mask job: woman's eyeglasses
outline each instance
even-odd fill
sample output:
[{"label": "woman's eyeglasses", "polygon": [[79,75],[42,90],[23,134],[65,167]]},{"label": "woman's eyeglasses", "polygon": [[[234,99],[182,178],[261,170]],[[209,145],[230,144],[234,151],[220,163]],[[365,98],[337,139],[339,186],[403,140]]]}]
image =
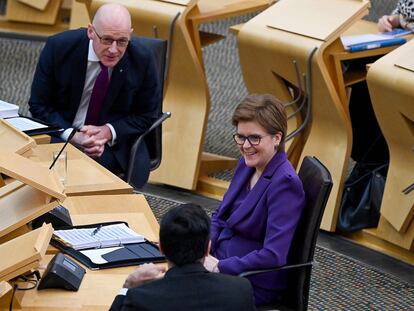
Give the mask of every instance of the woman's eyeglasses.
[{"label": "woman's eyeglasses", "polygon": [[247,140],[252,146],[259,145],[261,141],[262,138],[266,136],[270,136],[271,135],[266,135],[262,136],[258,135],[252,135],[246,136],[239,134],[234,134],[233,137],[234,141],[239,145],[244,145],[245,141]]}]

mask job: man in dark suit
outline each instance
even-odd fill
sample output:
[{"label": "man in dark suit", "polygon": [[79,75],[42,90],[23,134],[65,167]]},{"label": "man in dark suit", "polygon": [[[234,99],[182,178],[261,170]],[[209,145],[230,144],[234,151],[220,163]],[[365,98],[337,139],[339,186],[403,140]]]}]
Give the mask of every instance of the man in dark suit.
[{"label": "man in dark suit", "polygon": [[[66,140],[73,127],[80,129],[70,141],[88,155],[113,172],[118,173],[126,171],[132,140],[149,128],[156,117],[157,104],[161,99],[160,85],[152,53],[136,38],[132,38],[131,18],[127,9],[119,4],[106,4],[98,9],[92,23],[85,29],[67,31],[49,38],[41,54],[34,77],[29,103],[30,111],[34,117],[59,126],[65,130],[56,140]],[[136,161],[149,163],[147,151],[144,145]]]},{"label": "man in dark suit", "polygon": [[247,279],[216,273],[209,272],[203,267],[204,258],[208,255],[210,248],[209,236],[210,232],[210,221],[208,216],[199,206],[192,204],[184,204],[170,210],[163,218],[160,227],[160,250],[165,254],[169,269],[164,275],[165,268],[151,264],[141,266],[126,279],[124,287],[111,305],[111,310],[204,310],[242,311],[255,310],[252,289],[250,283]]}]

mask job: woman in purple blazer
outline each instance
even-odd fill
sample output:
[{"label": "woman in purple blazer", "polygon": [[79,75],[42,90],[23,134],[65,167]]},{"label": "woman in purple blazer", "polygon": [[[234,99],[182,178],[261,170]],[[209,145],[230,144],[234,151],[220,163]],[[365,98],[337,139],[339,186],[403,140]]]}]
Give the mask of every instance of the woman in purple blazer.
[{"label": "woman in purple blazer", "polygon": [[[212,217],[211,243],[213,256],[209,256],[206,261],[206,266],[210,266],[213,271],[229,274],[236,275],[244,271],[276,267],[286,263],[288,252],[295,229],[305,204],[305,196],[301,182],[284,151],[284,144],[287,128],[287,118],[283,104],[271,95],[255,95],[248,96],[236,109],[232,119],[233,124],[237,129],[234,139],[240,150],[242,156],[238,163],[231,184],[220,205]],[[249,277],[254,289],[256,304],[265,304],[277,299],[280,291],[286,287],[286,275],[280,272],[272,272]]]}]

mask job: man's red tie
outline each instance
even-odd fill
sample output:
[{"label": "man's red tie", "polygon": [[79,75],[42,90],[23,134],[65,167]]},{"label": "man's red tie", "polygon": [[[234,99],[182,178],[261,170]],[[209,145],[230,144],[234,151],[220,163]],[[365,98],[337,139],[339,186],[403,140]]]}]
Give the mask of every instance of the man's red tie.
[{"label": "man's red tie", "polygon": [[99,62],[101,70],[96,79],[92,92],[90,99],[89,105],[85,121],[85,125],[98,125],[101,110],[102,110],[104,100],[108,89],[109,79],[108,68],[104,66],[101,62]]}]

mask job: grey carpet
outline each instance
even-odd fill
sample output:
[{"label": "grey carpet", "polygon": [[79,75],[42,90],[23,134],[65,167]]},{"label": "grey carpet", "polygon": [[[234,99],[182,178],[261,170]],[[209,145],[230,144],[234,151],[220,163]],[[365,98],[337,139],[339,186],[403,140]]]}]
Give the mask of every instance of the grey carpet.
[{"label": "grey carpet", "polygon": [[[414,302],[414,287],[408,285],[389,275],[370,267],[366,266],[355,260],[323,247],[317,246],[314,259],[316,263],[313,269],[310,292],[309,303],[309,310],[413,310]],[[180,202],[145,194],[147,200],[158,221],[171,208],[180,204]],[[212,208],[205,211],[211,216]]]}]

